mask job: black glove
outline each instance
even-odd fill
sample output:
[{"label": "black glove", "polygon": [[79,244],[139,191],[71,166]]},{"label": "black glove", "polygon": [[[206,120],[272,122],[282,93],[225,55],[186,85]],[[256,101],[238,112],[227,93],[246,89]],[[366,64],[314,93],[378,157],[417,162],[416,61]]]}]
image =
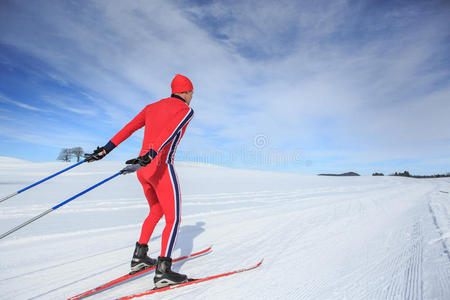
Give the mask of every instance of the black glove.
[{"label": "black glove", "polygon": [[93,153],[84,155],[87,162],[91,162],[99,160],[103,158],[104,157],[115,148],[115,146],[110,140],[105,146],[101,147],[96,147],[98,148],[94,150]]},{"label": "black glove", "polygon": [[132,159],[126,161],[126,164],[138,164],[144,167],[151,163],[152,159],[148,154],[146,154],[142,156],[140,156],[136,158]]}]

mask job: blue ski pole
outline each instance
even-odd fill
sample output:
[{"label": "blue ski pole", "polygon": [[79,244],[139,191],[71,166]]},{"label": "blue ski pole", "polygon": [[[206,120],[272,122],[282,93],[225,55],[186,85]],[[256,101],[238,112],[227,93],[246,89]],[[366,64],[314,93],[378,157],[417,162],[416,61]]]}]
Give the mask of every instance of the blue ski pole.
[{"label": "blue ski pole", "polygon": [[40,214],[25,222],[17,226],[5,233],[1,235],[0,234],[0,239],[1,239],[18,230],[22,228],[40,218],[55,210],[71,201],[80,196],[101,185],[110,180],[121,174],[126,174],[125,169],[124,169],[111,176],[100,182],[83,191],[68,199],[49,209]]},{"label": "blue ski pole", "polygon": [[0,202],[2,202],[8,199],[25,191],[48,180],[56,176],[73,168],[85,162],[87,160],[83,160],[69,167],[58,172],[43,179],[24,188],[7,196],[0,199]]}]

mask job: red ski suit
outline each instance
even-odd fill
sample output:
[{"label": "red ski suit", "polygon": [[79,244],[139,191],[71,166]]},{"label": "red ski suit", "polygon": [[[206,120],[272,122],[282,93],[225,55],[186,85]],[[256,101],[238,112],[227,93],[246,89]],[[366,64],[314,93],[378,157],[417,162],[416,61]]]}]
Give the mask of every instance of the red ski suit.
[{"label": "red ski suit", "polygon": [[137,171],[137,176],[141,184],[150,207],[150,212],[143,224],[139,241],[140,244],[147,244],[156,225],[164,214],[166,225],[162,235],[161,256],[170,257],[175,244],[181,220],[181,196],[179,182],[173,165],[176,149],[194,113],[181,97],[173,96],[146,106],[139,114],[110,140],[116,147],[137,130],[145,126],[144,137],[140,156],[149,153],[153,158],[151,163]]}]

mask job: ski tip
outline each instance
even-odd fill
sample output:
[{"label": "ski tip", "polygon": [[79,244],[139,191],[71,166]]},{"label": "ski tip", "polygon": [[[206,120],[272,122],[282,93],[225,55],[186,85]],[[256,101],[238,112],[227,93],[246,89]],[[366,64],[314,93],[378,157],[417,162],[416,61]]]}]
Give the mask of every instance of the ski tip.
[{"label": "ski tip", "polygon": [[198,256],[202,256],[204,255],[212,252],[212,245],[210,246],[207,248],[206,248],[203,250],[196,253],[190,254],[193,255]]},{"label": "ski tip", "polygon": [[253,269],[257,268],[262,265],[262,264],[264,260],[264,258],[262,259],[254,265],[251,267],[249,267],[249,269]]},{"label": "ski tip", "polygon": [[197,252],[201,255],[207,254],[212,252],[212,245],[209,246],[209,247],[199,252]]},{"label": "ski tip", "polygon": [[198,253],[198,255],[199,257],[212,253],[212,248],[211,246],[207,248],[206,249]]}]

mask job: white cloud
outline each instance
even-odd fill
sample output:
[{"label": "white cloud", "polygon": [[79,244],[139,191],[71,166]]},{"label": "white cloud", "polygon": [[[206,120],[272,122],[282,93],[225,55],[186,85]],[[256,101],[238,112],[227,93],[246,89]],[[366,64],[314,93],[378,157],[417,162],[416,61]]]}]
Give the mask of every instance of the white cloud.
[{"label": "white cloud", "polygon": [[97,107],[90,106],[79,104],[83,101],[81,101],[72,97],[61,95],[53,94],[55,95],[49,95],[47,94],[40,97],[40,98],[53,107],[59,108],[68,112],[84,115],[94,116],[97,115]]},{"label": "white cloud", "polygon": [[[193,102],[197,117],[191,123],[193,137],[187,135],[183,144],[195,150],[203,139],[202,148],[217,140],[231,148],[252,143],[253,137],[262,132],[271,138],[273,147],[282,148],[299,148],[348,152],[353,156],[376,161],[381,152],[384,159],[397,158],[400,151],[413,147],[415,157],[422,157],[435,150],[434,145],[447,142],[450,134],[438,129],[450,127],[448,92],[448,70],[433,69],[448,37],[448,23],[438,11],[432,16],[413,7],[378,13],[379,21],[372,24],[364,20],[364,3],[354,4],[347,1],[300,3],[293,1],[264,2],[248,1],[231,3],[219,2],[204,6],[180,7],[168,1],[99,1],[81,4],[56,1],[52,3],[27,2],[7,16],[8,30],[3,30],[1,40],[46,62],[52,70],[47,72],[65,84],[69,82],[81,87],[90,95],[96,111],[108,117],[102,121],[118,129],[145,105],[169,94],[169,82],[175,73],[185,73],[193,79],[196,91]],[[74,107],[54,102],[61,108],[79,113],[87,112],[84,106]],[[208,27],[208,18],[215,20],[213,30]],[[353,30],[362,36],[346,34],[347,30]],[[411,24],[413,18],[421,20],[421,24]],[[367,26],[357,32],[356,25]],[[364,29],[370,30],[367,37]]]},{"label": "white cloud", "polygon": [[14,105],[21,108],[28,110],[35,111],[44,111],[43,109],[27,104],[19,101],[13,100],[1,94],[0,95],[0,102],[13,104]]}]

